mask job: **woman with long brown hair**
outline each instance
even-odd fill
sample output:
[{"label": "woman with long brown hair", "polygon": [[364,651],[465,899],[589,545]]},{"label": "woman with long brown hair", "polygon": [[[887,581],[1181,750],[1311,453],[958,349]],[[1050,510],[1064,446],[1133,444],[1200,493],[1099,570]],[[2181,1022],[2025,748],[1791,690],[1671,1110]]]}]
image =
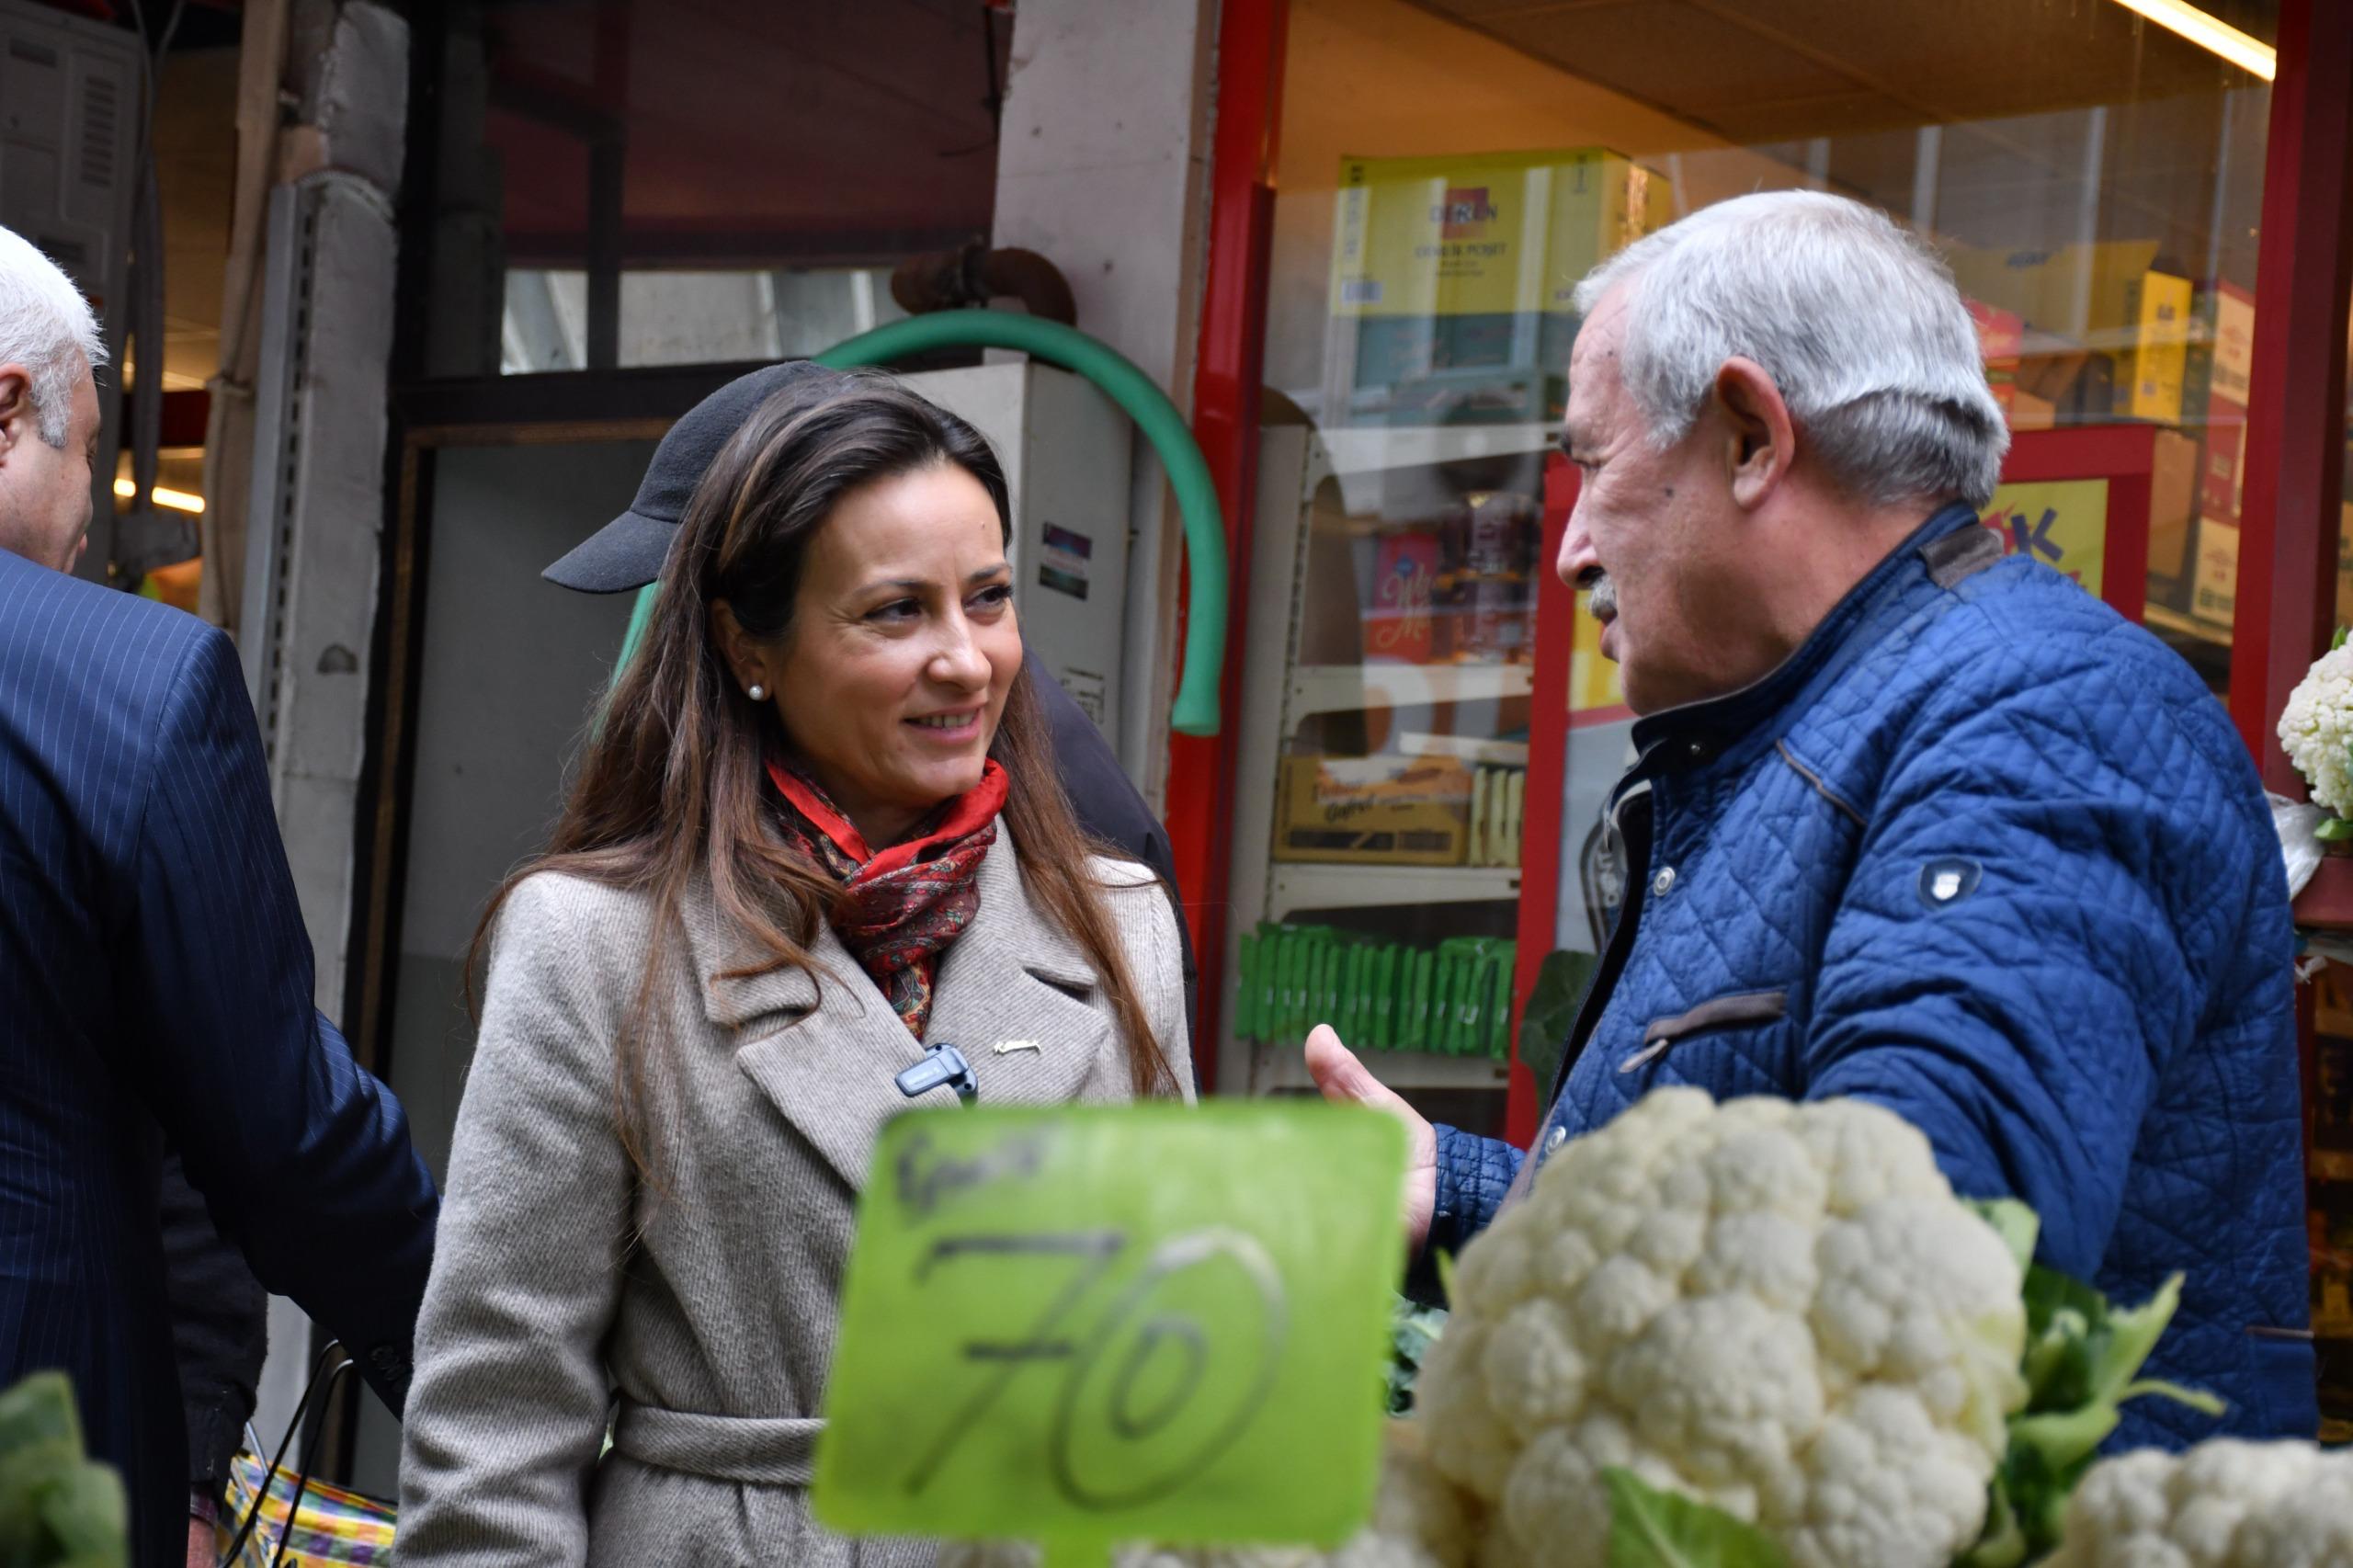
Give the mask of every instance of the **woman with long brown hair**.
[{"label": "woman with long brown hair", "polygon": [[[405,1421],[400,1561],[418,1565],[925,1562],[927,1548],[845,1541],[816,1528],[804,1504],[857,1196],[881,1122],[910,1102],[1051,1103],[1186,1094],[1190,1076],[1174,910],[1149,870],[1099,853],[1076,826],[1047,752],[1012,603],[1006,481],[972,427],[884,378],[800,376],[762,403],[715,460],[685,512],[645,642],[599,718],[549,850],[499,890],[475,943],[488,958],[479,1040],[459,1119]],[[953,1048],[970,1074],[908,1097],[904,1090]],[[597,1462],[613,1396],[612,1453]]]}]

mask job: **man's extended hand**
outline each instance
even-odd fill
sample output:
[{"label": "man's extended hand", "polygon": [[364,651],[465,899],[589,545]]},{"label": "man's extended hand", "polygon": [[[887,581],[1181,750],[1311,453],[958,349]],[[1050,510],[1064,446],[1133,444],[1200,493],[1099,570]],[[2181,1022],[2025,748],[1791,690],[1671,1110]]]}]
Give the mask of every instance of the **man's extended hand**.
[{"label": "man's extended hand", "polygon": [[1398,1095],[1378,1080],[1343,1043],[1329,1025],[1318,1025],[1308,1034],[1304,1048],[1306,1063],[1324,1098],[1333,1102],[1363,1105],[1389,1112],[1409,1129],[1409,1158],[1404,1210],[1409,1253],[1418,1255],[1427,1236],[1435,1204],[1436,1142],[1434,1127]]}]

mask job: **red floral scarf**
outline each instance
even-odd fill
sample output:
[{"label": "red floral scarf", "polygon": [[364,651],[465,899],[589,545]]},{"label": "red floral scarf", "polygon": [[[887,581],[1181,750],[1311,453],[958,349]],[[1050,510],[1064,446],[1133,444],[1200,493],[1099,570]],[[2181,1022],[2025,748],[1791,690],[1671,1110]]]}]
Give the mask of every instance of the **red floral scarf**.
[{"label": "red floral scarf", "polygon": [[977,787],[942,808],[918,835],[875,852],[811,779],[780,761],[770,761],[767,772],[784,801],[784,826],[791,843],[843,883],[846,894],[831,918],[835,934],[883,992],[900,1018],[919,1040],[926,1032],[939,958],[969,925],[978,906],[977,871],[997,834],[996,823],[1008,797],[1008,778],[995,760],[987,761]]}]

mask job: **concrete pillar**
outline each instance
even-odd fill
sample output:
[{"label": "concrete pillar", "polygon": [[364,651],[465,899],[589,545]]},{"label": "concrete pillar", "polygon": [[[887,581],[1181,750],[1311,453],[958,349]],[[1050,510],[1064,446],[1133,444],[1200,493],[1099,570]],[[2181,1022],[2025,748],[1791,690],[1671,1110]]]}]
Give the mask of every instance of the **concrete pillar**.
[{"label": "concrete pillar", "polygon": [[[1189,409],[1205,267],[1216,6],[1211,0],[1023,0],[1017,11],[999,149],[994,243],[1040,251],[1060,267],[1073,286],[1079,328],[1110,344],[1156,379],[1179,406]],[[1182,559],[1176,507],[1148,445],[1137,442],[1128,606],[1131,629],[1125,662],[1121,733],[1112,738],[1123,761],[1157,807],[1166,793],[1167,725],[1177,652],[1175,619]]]},{"label": "concrete pillar", "polygon": [[354,842],[353,809],[366,742],[365,710],[380,554],[396,244],[393,207],[404,148],[407,25],[373,0],[300,0],[294,10],[292,62],[316,113],[288,137],[290,179],[274,192],[270,269],[264,291],[241,644],[271,767],[281,826],[317,960],[317,998],[331,1017],[341,1013]]},{"label": "concrete pillar", "polygon": [[[266,274],[254,291],[252,381],[243,389],[249,442],[218,457],[240,463],[251,499],[233,545],[219,531],[207,543],[244,565],[235,625],[267,752],[275,802],[316,965],[316,1002],[331,1018],[341,1016],[353,881],[357,790],[366,746],[366,708],[384,504],[384,462],[396,245],[393,209],[404,150],[408,35],[405,21],[374,0],[295,0],[286,14],[284,82],[298,106],[292,125],[280,131],[256,264]],[[290,1302],[272,1301],[269,1359],[263,1375],[256,1428],[273,1441],[292,1415],[312,1356],[307,1321]]]}]

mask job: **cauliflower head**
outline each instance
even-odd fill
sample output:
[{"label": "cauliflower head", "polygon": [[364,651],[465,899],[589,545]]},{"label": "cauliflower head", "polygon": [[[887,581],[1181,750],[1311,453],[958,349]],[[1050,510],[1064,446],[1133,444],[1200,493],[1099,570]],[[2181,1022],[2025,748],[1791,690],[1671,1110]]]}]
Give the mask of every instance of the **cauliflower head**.
[{"label": "cauliflower head", "polygon": [[1417,1400],[1434,1464],[1492,1514],[1480,1561],[1602,1568],[1609,1549],[1607,1468],[1714,1506],[1779,1540],[1796,1568],[1940,1568],[1976,1539],[1984,1522],[1987,1483],[2006,1447],[2005,1417],[2026,1395],[2018,1369],[2026,1329],[2018,1265],[1999,1234],[1953,1195],[1922,1133],[1891,1112],[1856,1101],[1713,1100],[1695,1088],[1657,1090],[1606,1129],[1563,1146],[1535,1178],[1530,1194],[1465,1249],[1455,1275],[1451,1319],[1421,1373]]},{"label": "cauliflower head", "polygon": [[2061,1546],[2044,1568],[2327,1568],[2353,1561],[2353,1452],[2331,1452],[2308,1442],[2213,1439],[2181,1454],[2144,1449],[2100,1462],[2079,1483],[2069,1503]]},{"label": "cauliflower head", "polygon": [[2278,724],[2278,736],[2288,757],[2309,786],[2313,801],[2341,816],[2353,816],[2353,756],[2348,756],[2348,743],[2353,743],[2353,644],[2331,650],[2313,664],[2290,694]]}]

